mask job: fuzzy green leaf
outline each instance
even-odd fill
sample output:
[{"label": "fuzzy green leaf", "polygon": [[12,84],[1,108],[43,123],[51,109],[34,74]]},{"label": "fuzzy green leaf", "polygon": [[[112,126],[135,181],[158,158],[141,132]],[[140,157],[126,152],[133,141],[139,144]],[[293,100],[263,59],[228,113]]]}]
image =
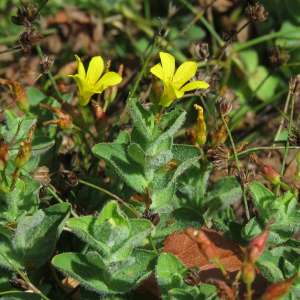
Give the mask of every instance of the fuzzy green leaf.
[{"label": "fuzzy green leaf", "polygon": [[61,203],[42,210],[39,210],[31,216],[26,216],[19,222],[13,241],[13,247],[17,254],[23,267],[30,264],[33,264],[38,267],[44,264],[51,256],[57,241],[64,226],[69,216],[70,210],[70,204],[66,203]]},{"label": "fuzzy green leaf", "polygon": [[70,276],[74,278],[90,289],[100,293],[123,293],[131,290],[142,280],[151,274],[154,269],[154,265],[157,254],[149,251],[141,250],[135,250],[130,257],[116,264],[106,265],[100,256],[100,255],[95,252],[90,252],[86,254],[65,253],[55,256],[52,261],[53,265],[66,275]]},{"label": "fuzzy green leaf", "polygon": [[218,180],[214,185],[209,188],[207,192],[208,196],[204,198],[203,205],[208,205],[209,207],[205,214],[207,217],[211,217],[219,211],[221,211],[228,206],[234,202],[242,196],[242,190],[240,185],[236,178],[230,177],[225,177]]}]

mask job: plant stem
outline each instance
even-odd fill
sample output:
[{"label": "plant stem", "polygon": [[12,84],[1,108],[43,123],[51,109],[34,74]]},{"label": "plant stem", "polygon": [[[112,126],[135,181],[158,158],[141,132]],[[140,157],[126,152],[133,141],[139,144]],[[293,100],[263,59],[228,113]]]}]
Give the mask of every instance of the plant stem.
[{"label": "plant stem", "polygon": [[247,283],[246,286],[247,284],[247,300],[251,300],[252,299],[252,295],[251,284]]},{"label": "plant stem", "polygon": [[148,236],[148,238],[150,242],[155,253],[159,254],[154,243],[153,239],[151,235],[151,232]]},{"label": "plant stem", "polygon": [[134,86],[129,95],[129,98],[132,98],[134,94],[141,79],[141,78],[145,71],[148,63],[153,52],[158,42],[160,35],[160,30],[159,32],[156,36],[155,40],[146,58],[142,68],[139,74]]},{"label": "plant stem", "polygon": [[0,253],[2,256],[13,268],[22,278],[31,288],[33,291],[44,299],[47,300],[51,300],[48,298],[39,291],[30,281],[15,265],[11,262],[9,258],[0,250]]},{"label": "plant stem", "polygon": [[229,274],[224,267],[220,260],[219,259],[213,262],[220,268],[220,269],[222,273],[226,279],[229,279],[230,275]]},{"label": "plant stem", "polygon": [[111,196],[122,203],[124,205],[128,208],[139,218],[140,218],[140,215],[131,207],[123,200],[117,196],[110,192],[100,187],[95,185],[82,180],[79,180],[77,181],[88,186],[92,187],[101,191]]},{"label": "plant stem", "polygon": [[200,96],[201,101],[203,105],[209,116],[211,122],[214,128],[215,129],[216,129],[215,127],[214,120],[205,101],[204,102],[203,96]]},{"label": "plant stem", "polygon": [[238,158],[236,151],[235,146],[231,133],[225,120],[223,116],[221,114],[221,116],[223,123],[225,126],[228,133],[228,135],[230,139],[233,150],[236,163],[236,166],[238,170],[239,172],[240,170]]},{"label": "plant stem", "polygon": [[8,49],[0,51],[0,55],[6,53],[17,51],[22,49],[22,46],[18,46]]},{"label": "plant stem", "polygon": [[254,39],[242,44],[236,45],[235,44],[234,51],[236,52],[240,51],[257,44],[262,42],[267,41],[271,39],[290,34],[294,33],[298,33],[300,29],[300,27],[297,27],[295,28],[283,31],[280,31],[269,34],[264,35]]},{"label": "plant stem", "polygon": [[12,291],[0,292],[0,295],[2,295],[14,293],[25,293],[23,291],[19,291],[15,290],[16,291]]},{"label": "plant stem", "polygon": [[[294,108],[294,102],[295,98],[293,95],[292,98],[291,109],[289,123],[288,134],[286,143],[284,156],[281,168],[280,175],[282,176],[284,172],[286,160],[288,154],[289,146],[289,138],[288,140],[290,133],[291,135],[292,127],[293,116]],[[277,196],[279,195],[280,185],[277,185],[276,191],[275,195]]]},{"label": "plant stem", "polygon": [[[53,189],[52,187],[47,187],[47,189],[53,196],[58,202],[63,203],[67,203],[65,202],[61,199],[60,198]],[[71,207],[71,212],[70,212],[73,217],[79,217],[74,211]]]},{"label": "plant stem", "polygon": [[243,198],[245,207],[245,211],[248,223],[250,220],[250,215],[247,201],[246,194],[246,188],[242,185],[243,194]]},{"label": "plant stem", "polygon": [[31,87],[36,83],[43,74],[41,72],[36,79],[24,90],[23,91],[21,94],[10,103],[2,110],[0,111],[0,115],[4,113],[5,111],[6,110],[13,104],[21,98],[29,89]]},{"label": "plant stem", "polygon": [[[55,81],[55,79],[54,79],[52,74],[50,70],[47,74],[55,90],[57,95],[60,97],[62,97],[62,96]],[[36,49],[41,59],[43,59],[43,54],[39,44],[37,44],[36,47]]]}]

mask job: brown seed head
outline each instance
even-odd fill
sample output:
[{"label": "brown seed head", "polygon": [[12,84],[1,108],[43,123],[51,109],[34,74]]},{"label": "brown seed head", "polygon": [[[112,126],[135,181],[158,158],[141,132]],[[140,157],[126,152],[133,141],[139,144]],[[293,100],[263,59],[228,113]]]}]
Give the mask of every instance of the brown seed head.
[{"label": "brown seed head", "polygon": [[289,89],[291,92],[293,97],[295,97],[300,94],[300,75],[296,75],[296,76],[291,77],[289,84]]},{"label": "brown seed head", "polygon": [[22,279],[16,278],[11,280],[10,279],[11,286],[17,289],[24,291],[32,290],[28,283],[27,283]]},{"label": "brown seed head", "polygon": [[187,274],[187,277],[184,277],[183,279],[186,284],[190,286],[197,286],[199,285],[201,280],[200,279],[200,271],[197,272],[195,269],[190,269]]},{"label": "brown seed head", "polygon": [[67,184],[73,187],[77,185],[78,184],[78,180],[84,175],[84,173],[81,169],[77,169],[77,170],[73,172],[66,170],[60,169],[59,172],[63,177],[66,181]]},{"label": "brown seed head", "polygon": [[207,282],[216,286],[217,288],[217,294],[220,299],[225,300],[231,300],[236,299],[235,295],[236,293],[236,289],[227,285],[226,282],[218,279],[213,278],[209,278],[208,280],[207,278]]},{"label": "brown seed head", "polygon": [[22,6],[22,8],[21,10],[18,6],[17,16],[13,16],[11,17],[11,21],[15,24],[21,26],[26,30],[28,30],[31,28],[32,28],[34,21],[37,20],[36,15],[37,17],[38,9],[38,4],[36,3],[32,5],[30,4],[25,5],[27,6]]},{"label": "brown seed head", "polygon": [[222,37],[224,41],[230,44],[231,44],[237,41],[237,36],[236,38],[237,30],[229,30],[231,31],[223,32]]},{"label": "brown seed head", "polygon": [[150,208],[147,208],[145,211],[144,216],[143,218],[150,221],[154,226],[157,226],[159,224],[160,220],[159,214],[157,213],[153,213]]},{"label": "brown seed head", "polygon": [[236,173],[235,175],[237,179],[241,184],[244,188],[251,186],[256,180],[257,178],[257,176],[254,170],[250,170],[246,176],[245,170],[241,170],[241,171]]},{"label": "brown seed head", "polygon": [[223,169],[227,169],[228,165],[228,160],[229,160],[231,156],[231,152],[230,149],[227,148],[225,144],[221,143],[214,149],[209,149],[207,152],[209,161],[213,161],[213,164],[214,168],[218,170]]},{"label": "brown seed head", "polygon": [[258,23],[262,22],[266,20],[269,14],[265,9],[263,5],[259,4],[259,2],[258,2],[254,5],[256,6],[253,6],[249,4],[246,9],[246,13],[249,17],[252,22],[256,22]]},{"label": "brown seed head", "polygon": [[201,42],[196,45],[195,46],[195,51],[197,55],[200,59],[207,59],[207,57],[208,57],[210,53],[209,54],[209,49],[208,44],[204,42]]},{"label": "brown seed head", "polygon": [[270,53],[271,54],[269,58],[272,65],[276,68],[278,68],[285,64],[290,58],[290,55],[288,54],[284,51],[278,46],[276,46],[276,48],[271,50]]},{"label": "brown seed head", "polygon": [[45,187],[44,186],[40,188],[39,191],[39,198],[42,199],[46,197],[47,195],[47,191]]},{"label": "brown seed head", "polygon": [[219,94],[219,91],[217,86],[216,85],[216,80],[217,82],[220,78],[220,74],[218,71],[217,73],[212,75],[213,76],[209,76],[204,73],[199,73],[197,80],[207,82],[209,85],[210,86],[206,89],[197,89],[195,93],[195,94],[205,96],[209,93],[214,94]]},{"label": "brown seed head", "polygon": [[32,177],[34,181],[39,182],[45,187],[51,186],[50,185],[51,180],[49,174],[49,169],[45,166],[41,167],[38,167],[33,170],[30,172],[30,176]]},{"label": "brown seed head", "polygon": [[50,71],[51,71],[51,69],[54,63],[54,59],[49,56],[48,56],[44,54],[43,58],[40,63],[41,73],[46,74]]},{"label": "brown seed head", "polygon": [[215,107],[219,114],[224,117],[228,115],[232,109],[232,103],[229,103],[226,99],[225,97],[220,97],[215,103]]},{"label": "brown seed head", "polygon": [[33,28],[29,29],[31,30],[25,31],[20,35],[19,39],[22,45],[22,48],[23,50],[26,54],[31,52],[31,48],[35,46],[42,38],[43,37],[40,33],[40,32],[35,33],[35,29]]}]

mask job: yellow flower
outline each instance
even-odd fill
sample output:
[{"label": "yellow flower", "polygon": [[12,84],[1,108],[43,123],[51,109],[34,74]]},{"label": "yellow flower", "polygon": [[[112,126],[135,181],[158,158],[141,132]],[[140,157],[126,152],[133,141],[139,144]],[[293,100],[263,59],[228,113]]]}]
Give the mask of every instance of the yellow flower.
[{"label": "yellow flower", "polygon": [[118,84],[122,81],[122,77],[118,74],[114,72],[107,72],[100,78],[103,72],[104,67],[104,63],[102,57],[100,56],[93,57],[90,63],[86,74],[84,67],[79,57],[76,54],[75,56],[78,66],[78,74],[74,75],[68,75],[71,77],[77,82],[79,89],[79,104],[83,106],[87,105],[89,101],[91,96],[96,93],[101,93],[107,88]]},{"label": "yellow flower", "polygon": [[175,58],[171,55],[167,53],[159,52],[160,56],[162,65],[158,64],[151,68],[150,72],[162,80],[164,85],[164,91],[160,100],[162,107],[169,107],[175,98],[175,97],[180,98],[184,95],[184,92],[189,91],[200,88],[208,88],[209,84],[205,82],[201,81],[194,81],[189,83],[185,85],[184,84],[194,76],[197,70],[197,62],[185,62],[179,67],[174,76],[175,68]]}]

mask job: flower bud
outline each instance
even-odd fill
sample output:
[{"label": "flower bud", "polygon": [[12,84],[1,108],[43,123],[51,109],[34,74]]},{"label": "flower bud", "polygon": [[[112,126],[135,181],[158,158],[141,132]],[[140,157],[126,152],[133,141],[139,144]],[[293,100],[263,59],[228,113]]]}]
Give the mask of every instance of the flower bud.
[{"label": "flower bud", "polygon": [[92,108],[94,112],[95,122],[95,126],[98,134],[103,134],[107,131],[108,127],[108,121],[107,117],[102,108],[96,101],[92,100]]},{"label": "flower bud", "polygon": [[256,276],[256,272],[254,266],[251,262],[244,262],[244,263],[242,267],[242,279],[244,283],[248,284],[252,284],[255,279]]},{"label": "flower bud", "polygon": [[290,289],[294,281],[298,276],[298,272],[296,272],[290,279],[270,285],[259,299],[262,300],[272,300],[281,299]]},{"label": "flower bud", "polygon": [[[115,86],[111,86],[106,89],[105,88],[104,95],[104,100],[110,103],[113,102],[116,97],[118,89],[118,85],[113,85]],[[118,73],[121,77],[123,73],[124,66],[122,63],[119,68],[119,69]],[[110,64],[109,65],[110,67]]]},{"label": "flower bud", "polygon": [[72,121],[71,121],[67,119],[63,119],[62,117],[62,119],[47,121],[42,124],[46,125],[44,126],[52,124],[56,125],[63,130],[71,129],[73,126],[73,125]]},{"label": "flower bud", "polygon": [[259,167],[260,170],[262,175],[263,175],[266,180],[275,185],[280,184],[281,184],[281,177],[279,173],[269,165],[265,165],[259,162],[257,157],[255,154],[251,156],[252,158]]},{"label": "flower bud", "polygon": [[[8,85],[15,98],[17,98],[23,91],[23,90],[20,83],[19,82],[15,82],[3,79],[0,78],[0,83],[6,85]],[[19,108],[26,113],[28,111],[30,104],[29,106],[29,102],[26,93],[24,93],[22,97],[19,98],[16,102]]]},{"label": "flower bud", "polygon": [[294,181],[297,182],[299,181],[300,177],[300,149],[299,149],[296,155],[296,161],[298,164],[297,169],[295,173],[295,177]]},{"label": "flower bud", "polygon": [[263,5],[262,5],[257,2],[255,5],[256,6],[253,6],[249,4],[246,9],[246,13],[249,17],[252,22],[256,22],[258,23],[262,22],[266,20],[269,14],[265,9]]},{"label": "flower bud", "polygon": [[[219,143],[223,143],[225,142],[227,137],[227,132],[226,127],[223,123],[220,128],[214,132],[213,136],[212,137],[212,143],[211,141],[212,148],[215,148],[218,144]],[[227,126],[229,122],[229,120],[228,116],[225,116],[225,119]]]},{"label": "flower bud", "polygon": [[161,95],[161,91],[158,85],[158,77],[156,77],[153,73],[152,75],[152,84],[149,96],[149,100],[154,104],[156,104],[156,105],[160,103]]},{"label": "flower bud", "polygon": [[268,223],[264,231],[263,231],[256,237],[251,240],[247,247],[244,258],[246,263],[247,262],[254,263],[261,255],[264,250],[267,243],[270,231],[270,227],[275,221],[275,219],[271,219]]},{"label": "flower bud", "polygon": [[8,147],[7,146],[5,142],[6,136],[3,136],[0,141],[0,170],[1,172],[5,170],[7,166],[9,159]]},{"label": "flower bud", "polygon": [[215,262],[219,261],[219,255],[217,251],[217,249],[215,245],[206,235],[201,229],[200,229],[193,231],[193,235],[186,230],[183,232],[187,235],[193,240],[197,242],[199,248],[202,253],[207,259],[210,262]]},{"label": "flower bud", "polygon": [[32,150],[31,143],[32,138],[34,129],[35,129],[36,125],[33,125],[29,131],[28,136],[28,137],[25,141],[20,143],[20,146],[19,151],[15,159],[15,164],[17,168],[22,168],[29,160],[30,159]]},{"label": "flower bud", "polygon": [[204,145],[206,142],[207,137],[206,132],[206,126],[203,115],[203,108],[200,106],[196,104],[194,106],[196,110],[198,110],[197,124],[196,140],[199,145]]}]

